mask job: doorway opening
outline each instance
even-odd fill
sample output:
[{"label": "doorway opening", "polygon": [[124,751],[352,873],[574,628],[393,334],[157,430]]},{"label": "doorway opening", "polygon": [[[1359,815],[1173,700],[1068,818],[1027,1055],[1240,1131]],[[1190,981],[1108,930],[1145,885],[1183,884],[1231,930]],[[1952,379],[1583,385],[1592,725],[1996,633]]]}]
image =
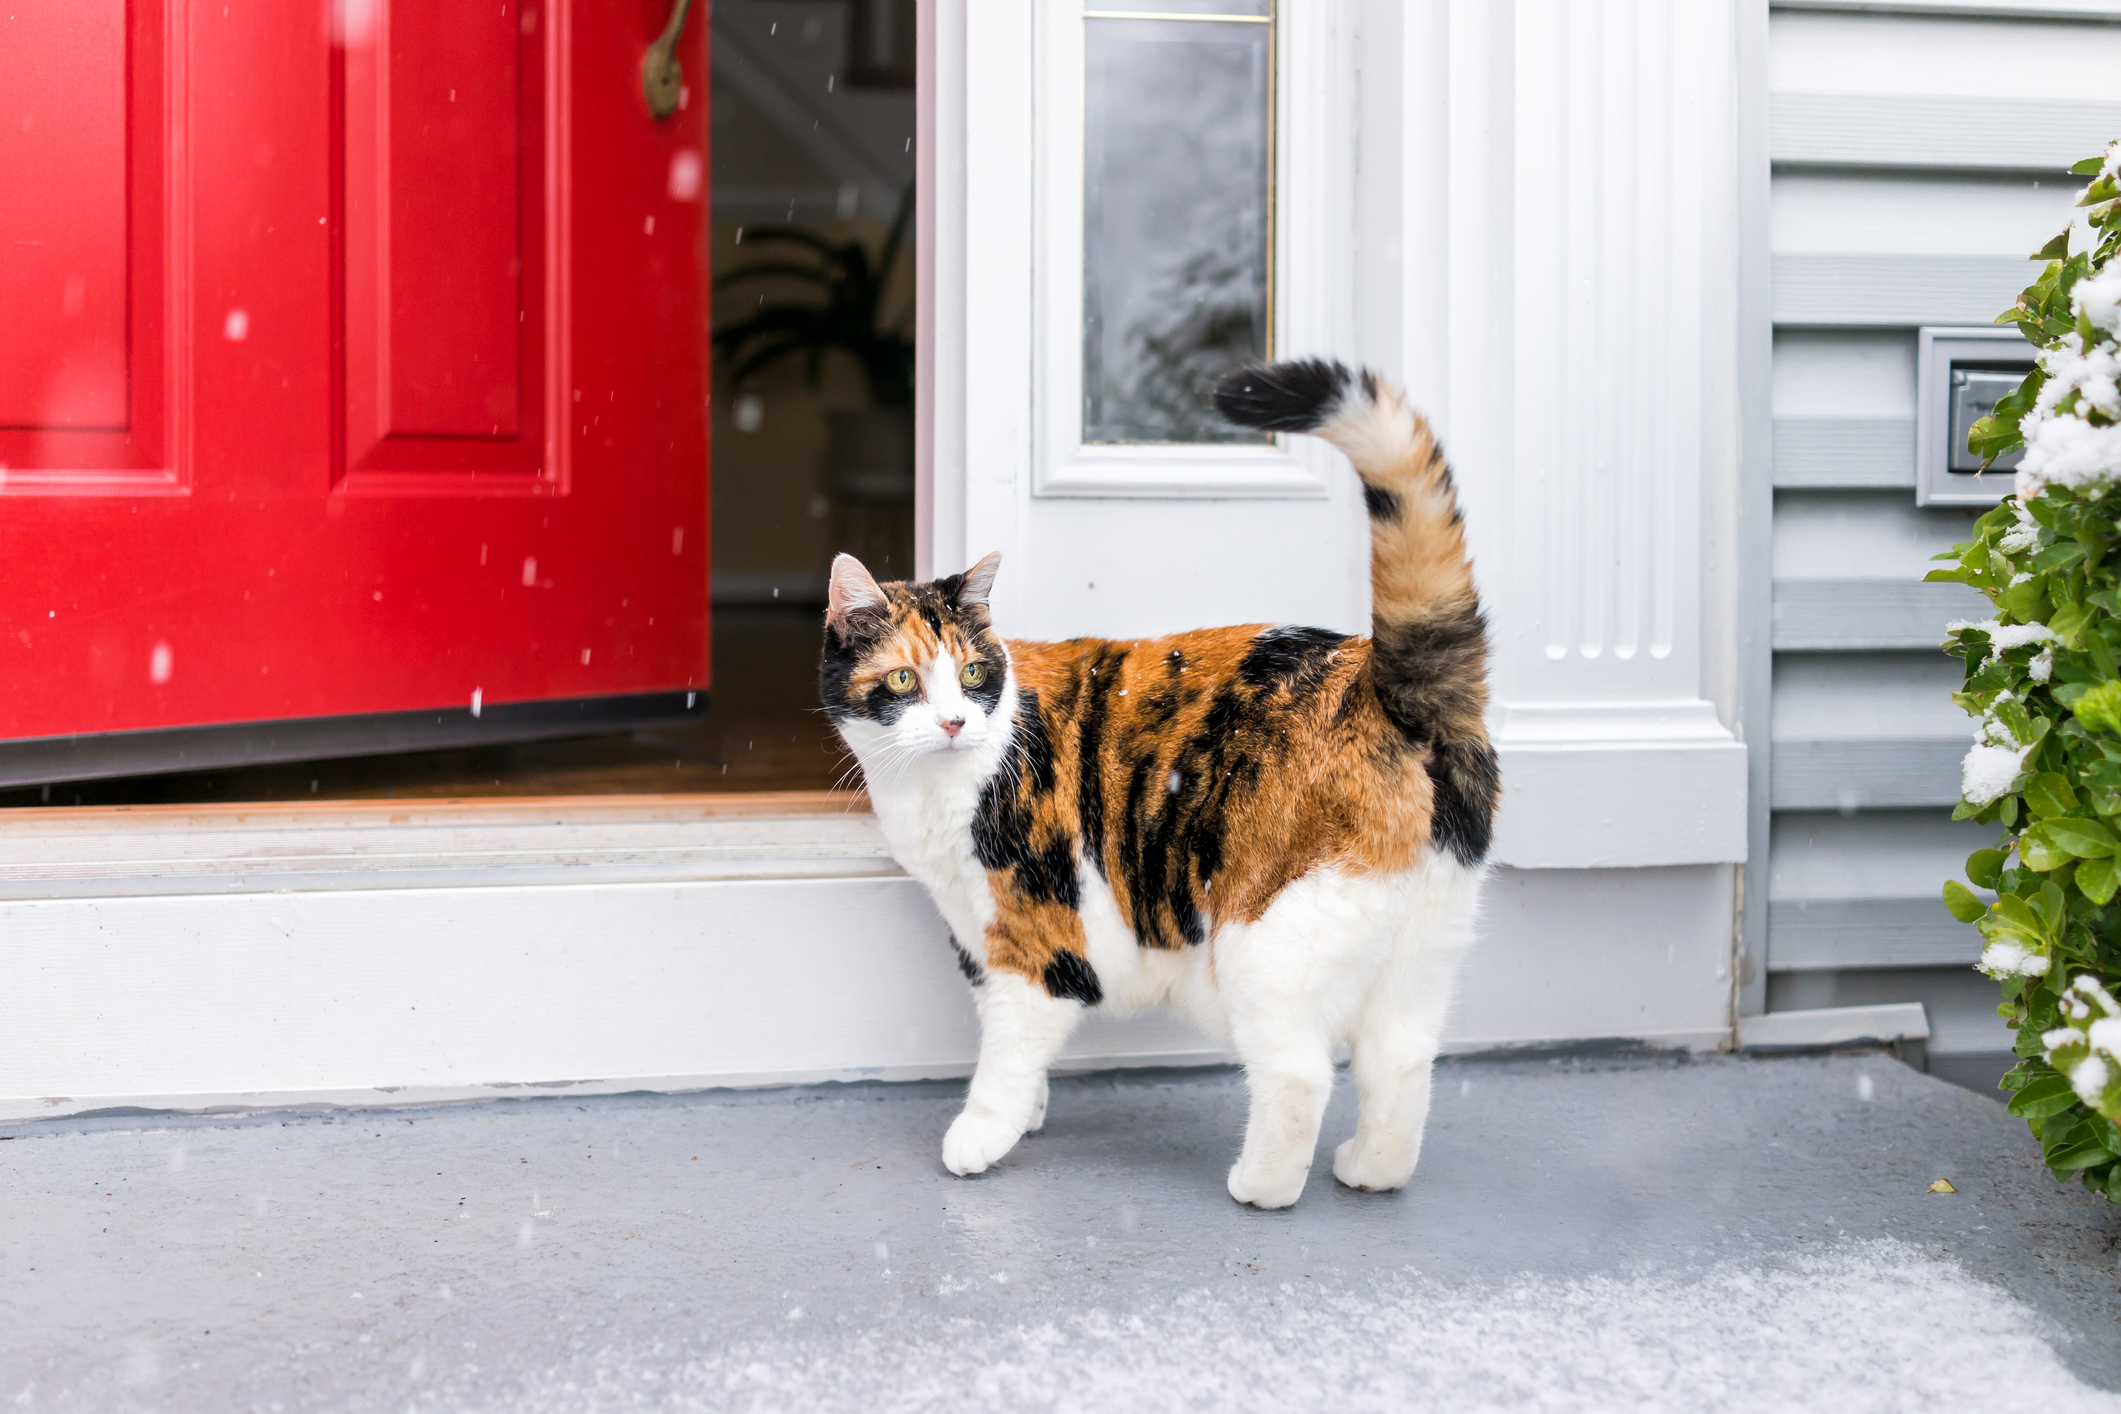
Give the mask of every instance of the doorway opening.
[{"label": "doorway opening", "polygon": [[711,232],[713,376],[711,404],[711,685],[704,714],[672,726],[543,740],[90,779],[60,779],[0,789],[0,808],[370,799],[801,791],[853,787],[848,761],[816,704],[816,664],[828,562],[842,548],[858,555],[882,579],[910,575],[914,553],[913,336],[914,332],[915,0],[716,0],[711,7]]}]

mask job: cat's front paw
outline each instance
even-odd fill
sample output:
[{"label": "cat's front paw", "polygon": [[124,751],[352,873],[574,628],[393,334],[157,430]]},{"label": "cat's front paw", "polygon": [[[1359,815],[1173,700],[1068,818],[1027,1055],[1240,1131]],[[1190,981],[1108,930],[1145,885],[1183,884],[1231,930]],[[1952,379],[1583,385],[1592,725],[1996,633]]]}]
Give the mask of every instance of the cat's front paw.
[{"label": "cat's front paw", "polygon": [[1232,1197],[1238,1201],[1262,1209],[1280,1209],[1293,1205],[1301,1194],[1308,1175],[1308,1166],[1289,1166],[1278,1171],[1266,1165],[1254,1165],[1241,1157],[1229,1173],[1227,1187]]},{"label": "cat's front paw", "polygon": [[982,1172],[1008,1152],[1021,1136],[1021,1130],[989,1112],[968,1107],[950,1126],[943,1143],[943,1161],[952,1174],[963,1176]]},{"label": "cat's front paw", "polygon": [[1352,1138],[1336,1148],[1333,1170],[1335,1177],[1347,1187],[1363,1191],[1380,1192],[1394,1191],[1405,1186],[1411,1177],[1414,1165],[1377,1152],[1358,1149],[1357,1139]]}]

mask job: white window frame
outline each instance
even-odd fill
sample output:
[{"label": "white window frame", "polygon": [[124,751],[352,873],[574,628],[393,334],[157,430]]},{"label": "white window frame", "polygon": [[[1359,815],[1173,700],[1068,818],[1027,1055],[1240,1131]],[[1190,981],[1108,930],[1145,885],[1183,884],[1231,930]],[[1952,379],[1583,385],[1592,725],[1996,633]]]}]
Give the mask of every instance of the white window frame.
[{"label": "white window frame", "polygon": [[[1108,498],[1313,499],[1327,497],[1332,453],[1313,439],[1277,437],[1272,444],[1091,444],[1082,438],[1084,290],[1084,22],[1082,0],[1058,0],[1036,7],[1034,148],[1043,161],[1034,181],[1034,496]],[[1313,96],[1337,92],[1331,81],[1343,20],[1336,6],[1277,0],[1272,199],[1272,358],[1331,354],[1345,345],[1348,257],[1353,222],[1352,97],[1320,103]]]}]

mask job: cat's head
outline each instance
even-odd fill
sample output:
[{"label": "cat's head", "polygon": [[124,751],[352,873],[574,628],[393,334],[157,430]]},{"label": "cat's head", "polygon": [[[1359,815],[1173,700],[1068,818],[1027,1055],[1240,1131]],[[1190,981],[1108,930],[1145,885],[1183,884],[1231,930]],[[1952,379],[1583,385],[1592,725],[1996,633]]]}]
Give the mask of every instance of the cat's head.
[{"label": "cat's head", "polygon": [[988,619],[988,595],[1001,558],[997,551],[962,574],[930,582],[878,582],[855,557],[841,553],[832,563],[820,674],[820,699],[835,725],[857,753],[888,752],[895,757],[915,757],[969,751],[985,743],[996,728],[1008,671],[1008,658]]}]

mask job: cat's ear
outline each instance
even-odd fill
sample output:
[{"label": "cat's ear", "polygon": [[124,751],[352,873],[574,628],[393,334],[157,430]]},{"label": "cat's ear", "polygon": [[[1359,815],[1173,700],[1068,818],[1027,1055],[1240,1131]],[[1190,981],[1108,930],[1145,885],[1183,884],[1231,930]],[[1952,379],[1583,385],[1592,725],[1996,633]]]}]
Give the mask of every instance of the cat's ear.
[{"label": "cat's ear", "polygon": [[961,586],[954,598],[959,607],[987,606],[989,600],[992,584],[1001,562],[1001,553],[997,551],[989,554],[964,573]]},{"label": "cat's ear", "polygon": [[857,618],[884,614],[888,601],[870,572],[852,554],[840,553],[832,562],[829,579],[827,625],[843,631]]}]

